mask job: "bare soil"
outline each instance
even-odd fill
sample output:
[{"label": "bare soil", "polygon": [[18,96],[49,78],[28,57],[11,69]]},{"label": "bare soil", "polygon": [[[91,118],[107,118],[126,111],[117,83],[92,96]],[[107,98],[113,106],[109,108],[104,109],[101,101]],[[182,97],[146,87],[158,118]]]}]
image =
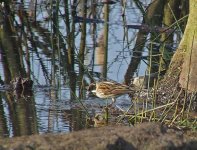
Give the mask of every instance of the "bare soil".
[{"label": "bare soil", "polygon": [[136,127],[120,126],[109,126],[91,129],[81,130],[83,131],[77,131],[67,134],[53,134],[35,135],[18,137],[12,138],[0,139],[0,150],[12,149],[15,150],[40,149],[48,149],[81,150],[89,150],[87,149],[96,150],[134,150],[138,149],[143,150],[152,150],[171,149],[175,150],[175,149],[179,150],[184,149],[197,150],[197,133],[191,131],[185,132],[170,128],[168,128],[158,123],[143,123],[135,126]]}]

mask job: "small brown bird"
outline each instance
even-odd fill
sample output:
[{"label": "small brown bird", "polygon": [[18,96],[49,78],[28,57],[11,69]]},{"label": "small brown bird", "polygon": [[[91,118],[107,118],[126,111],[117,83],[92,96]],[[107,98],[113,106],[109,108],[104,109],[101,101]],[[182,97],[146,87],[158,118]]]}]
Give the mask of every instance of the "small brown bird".
[{"label": "small brown bird", "polygon": [[115,103],[117,97],[118,97],[125,94],[132,94],[135,90],[134,91],[134,86],[129,86],[112,81],[100,81],[102,82],[91,83],[88,88],[88,92],[91,92],[98,97],[104,99],[112,98],[112,102],[114,102],[111,104]]}]

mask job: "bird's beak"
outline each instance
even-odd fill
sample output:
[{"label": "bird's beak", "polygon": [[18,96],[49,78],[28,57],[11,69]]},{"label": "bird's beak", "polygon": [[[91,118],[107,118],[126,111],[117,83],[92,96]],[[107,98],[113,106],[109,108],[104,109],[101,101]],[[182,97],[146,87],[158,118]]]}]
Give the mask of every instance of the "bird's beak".
[{"label": "bird's beak", "polygon": [[96,90],[92,90],[91,92],[95,95],[96,95]]}]

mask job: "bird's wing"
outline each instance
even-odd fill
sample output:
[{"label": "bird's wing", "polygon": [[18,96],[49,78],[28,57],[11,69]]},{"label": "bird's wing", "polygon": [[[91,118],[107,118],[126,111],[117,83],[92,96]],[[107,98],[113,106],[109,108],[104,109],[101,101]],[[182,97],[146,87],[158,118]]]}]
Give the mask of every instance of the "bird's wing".
[{"label": "bird's wing", "polygon": [[128,93],[132,92],[131,91],[131,90],[129,86],[125,85],[115,82],[110,82],[107,81],[99,83],[98,87],[97,88],[103,93],[107,95],[112,95],[110,94],[116,95],[120,95]]}]

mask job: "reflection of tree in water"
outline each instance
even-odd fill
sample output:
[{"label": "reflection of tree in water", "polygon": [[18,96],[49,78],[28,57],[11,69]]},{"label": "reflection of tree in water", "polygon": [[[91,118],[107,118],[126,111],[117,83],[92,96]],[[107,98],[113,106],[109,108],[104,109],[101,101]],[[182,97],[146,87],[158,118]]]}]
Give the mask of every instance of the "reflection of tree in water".
[{"label": "reflection of tree in water", "polygon": [[[7,94],[3,95],[2,100],[4,100],[7,102],[8,110],[9,117],[1,117],[6,119],[5,120],[4,125],[7,125],[7,132],[3,134],[3,133],[1,133],[2,135],[0,136],[14,136],[29,135],[38,133],[37,119],[36,114],[35,104],[33,98],[33,97],[29,99],[26,100],[22,99],[16,99],[11,93],[7,92],[5,93]],[[3,107],[0,111],[2,112],[4,110]],[[5,129],[4,132],[6,131]]]}]

